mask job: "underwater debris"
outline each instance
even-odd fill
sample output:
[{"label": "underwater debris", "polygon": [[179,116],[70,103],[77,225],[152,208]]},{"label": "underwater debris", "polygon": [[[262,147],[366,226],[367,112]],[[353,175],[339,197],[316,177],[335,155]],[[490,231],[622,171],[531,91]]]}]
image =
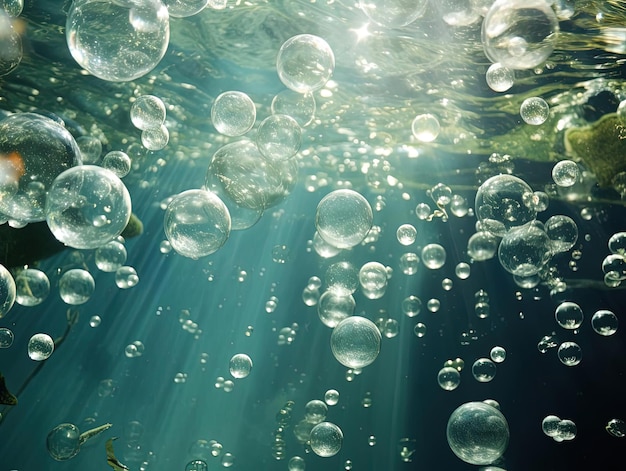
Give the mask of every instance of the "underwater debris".
[{"label": "underwater debris", "polygon": [[11,393],[7,388],[4,376],[0,372],[0,404],[9,405],[17,405],[18,401],[16,396]]},{"label": "underwater debris", "polygon": [[614,184],[614,178],[618,173],[626,171],[626,161],[623,157],[626,152],[626,127],[616,113],[610,113],[605,115],[595,123],[582,127],[568,129],[565,134],[564,141],[567,153],[582,161],[591,171],[595,175],[600,186],[607,187]]},{"label": "underwater debris", "polygon": [[123,471],[131,469],[120,462],[115,456],[113,446],[113,441],[119,437],[114,437],[109,439],[108,439],[105,445],[106,452],[107,456],[107,464],[112,467],[116,471]]}]

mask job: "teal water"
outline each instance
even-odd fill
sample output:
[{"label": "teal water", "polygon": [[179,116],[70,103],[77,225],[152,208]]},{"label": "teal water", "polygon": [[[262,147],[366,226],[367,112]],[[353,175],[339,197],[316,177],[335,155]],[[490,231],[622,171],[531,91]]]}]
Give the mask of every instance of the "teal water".
[{"label": "teal water", "polygon": [[[626,370],[623,327],[609,337],[594,332],[590,319],[597,310],[612,310],[620,321],[625,298],[621,286],[607,287],[602,268],[611,235],[624,230],[624,208],[619,180],[606,183],[594,174],[602,138],[582,156],[566,151],[564,131],[596,122],[623,101],[623,8],[619,2],[556,2],[560,28],[552,54],[535,67],[516,71],[513,88],[500,94],[487,87],[485,74],[490,64],[481,42],[481,18],[466,26],[452,26],[442,19],[449,4],[430,3],[421,18],[404,27],[372,24],[358,6],[345,2],[229,2],[224,10],[207,8],[193,17],[169,19],[170,36],[163,58],[146,74],[130,81],[110,82],[81,71],[66,42],[66,20],[73,4],[26,1],[21,16],[9,22],[21,38],[23,53],[19,66],[0,78],[0,104],[3,114],[33,112],[62,119],[73,137],[95,136],[103,145],[95,164],[110,150],[124,150],[132,159],[132,171],[123,179],[144,232],[126,239],[127,265],[135,268],[140,282],[130,289],[119,289],[112,274],[97,269],[94,249],[70,249],[28,261],[48,275],[51,294],[37,307],[15,305],[0,320],[15,335],[11,347],[0,349],[0,371],[19,402],[0,409],[0,470],[108,469],[104,443],[113,436],[116,459],[133,470],[184,470],[191,460],[204,460],[210,469],[255,470],[284,470],[293,456],[303,457],[307,470],[348,469],[360,470],[479,469],[455,456],[445,435],[449,417],[458,406],[475,400],[496,399],[511,431],[508,446],[494,466],[509,470],[619,469],[622,440],[604,429],[611,419],[625,419],[622,403]],[[276,55],[284,41],[303,32],[326,39],[336,57],[331,82],[313,93],[317,107],[313,122],[302,128],[302,146],[292,161],[298,179],[249,229],[233,230],[220,250],[196,260],[163,250],[165,209],[171,196],[202,187],[216,150],[241,138],[219,135],[210,116],[215,97],[230,89],[247,93],[256,106],[256,125],[244,136],[254,140],[260,122],[271,114],[272,97],[286,89],[276,71]],[[494,174],[513,174],[548,196],[548,208],[535,217],[543,223],[554,215],[568,215],[579,229],[576,244],[544,261],[534,288],[516,282],[497,257],[473,261],[467,242],[476,231],[475,198],[480,185]],[[317,306],[304,304],[303,293],[312,276],[320,277],[322,294],[330,283],[327,268],[344,260],[357,270],[373,260],[389,268],[388,286],[380,299],[371,299],[360,285],[354,294],[355,314],[374,321],[383,332],[378,358],[356,374],[340,363],[331,352],[331,328],[321,323]],[[327,259],[314,246],[317,206],[325,195],[349,187],[363,195],[373,210],[373,229],[364,241]],[[339,403],[328,406],[326,420],[340,426],[344,439],[340,451],[332,457],[318,457],[301,433],[307,402],[322,399],[329,388],[339,391]],[[132,101],[144,94],[159,96],[166,105],[169,142],[162,150],[147,150],[129,117]],[[52,428],[68,421],[84,431],[109,422],[113,427],[85,443],[78,454],[65,462],[52,460],[45,441]],[[71,307],[58,296],[60,275],[75,267],[90,271],[96,288],[86,303]],[[420,260],[414,274],[403,273],[402,255],[413,252],[422,260],[422,247],[436,242],[446,249],[445,265],[431,270]],[[507,356],[491,382],[478,382],[471,373],[473,361],[488,356],[493,346],[504,346]],[[525,124],[518,112],[523,99],[542,96],[550,106],[550,118],[538,127]],[[558,359],[556,346],[541,354],[537,343],[550,334],[556,344],[575,341],[583,351],[581,364],[568,367]],[[542,419],[551,414],[576,422],[576,438],[559,442],[541,432]],[[573,187],[557,187],[551,173],[556,161],[575,159],[584,175]],[[421,142],[411,133],[412,118],[425,112],[436,116],[442,129],[432,142]],[[576,302],[585,314],[581,327],[569,331],[555,322],[555,309],[564,301]],[[45,332],[58,342],[49,359],[38,363],[27,356],[30,337]],[[447,360],[464,359],[458,388],[447,392],[437,384],[437,374]],[[247,378],[233,378],[228,367],[232,355],[245,352],[254,364]],[[466,203],[436,205],[431,189],[441,182]],[[625,170],[619,141],[606,143],[613,175]],[[17,229],[1,234],[27,255],[35,250]],[[402,246],[395,232],[404,223],[417,228],[416,241]],[[411,295],[421,298],[421,312],[412,318],[402,312],[403,300]],[[489,317],[478,318],[475,305],[479,289],[489,294]],[[129,359],[124,350],[136,340],[145,346],[142,354]],[[462,280],[454,270],[461,261],[471,265],[470,277]],[[115,37],[115,22],[100,24],[103,37]],[[432,218],[420,219],[415,212],[419,204],[428,204]],[[66,332],[68,311],[79,316]],[[425,336],[415,335],[417,323],[425,325]],[[440,308],[427,309],[428,300],[439,300]],[[6,36],[0,36],[3,50],[9,51]],[[8,267],[16,278],[20,267]],[[275,309],[265,308],[275,296]]]}]

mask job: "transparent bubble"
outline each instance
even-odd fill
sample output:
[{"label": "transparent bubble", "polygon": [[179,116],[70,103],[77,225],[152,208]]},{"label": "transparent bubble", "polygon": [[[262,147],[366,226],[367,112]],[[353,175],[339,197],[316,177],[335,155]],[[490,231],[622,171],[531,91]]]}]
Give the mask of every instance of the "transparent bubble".
[{"label": "transparent bubble", "polygon": [[288,471],[304,471],[305,469],[305,460],[302,458],[298,456],[294,456],[289,460],[288,465]]},{"label": "transparent bubble", "polygon": [[[455,273],[457,277],[458,278],[462,280],[469,278],[469,277],[471,273],[471,269],[470,265],[464,262],[459,262],[455,268]],[[495,253],[495,248],[494,250],[494,255]]]},{"label": "transparent bubble", "polygon": [[98,269],[104,272],[114,272],[118,269],[123,266],[127,258],[127,252],[125,246],[117,240],[113,240],[97,248],[95,252],[95,262]]},{"label": "transparent bubble", "polygon": [[504,92],[510,89],[514,85],[515,77],[515,72],[499,63],[493,63],[488,69],[486,73],[486,81],[488,85],[493,91],[500,92]]},{"label": "transparent bubble", "polygon": [[547,415],[542,421],[542,431],[548,436],[553,437],[559,434],[559,424],[561,420],[558,416],[552,415]]},{"label": "transparent bubble", "polygon": [[330,390],[327,390],[324,397],[325,403],[329,406],[333,406],[337,404],[339,400],[339,393],[337,390],[333,389],[328,389]]},{"label": "transparent bubble", "polygon": [[315,91],[323,87],[330,78],[334,70],[335,62],[333,51],[325,40],[317,36],[309,34],[302,34],[290,38],[282,44],[277,56],[276,68],[280,79],[287,88],[299,93],[307,93]]},{"label": "transparent bubble", "polygon": [[454,284],[452,280],[449,278],[444,278],[441,283],[442,287],[445,291],[449,291],[452,290]]},{"label": "transparent bubble", "polygon": [[399,226],[396,232],[396,236],[399,243],[405,246],[411,245],[415,242],[417,234],[417,230],[413,225],[409,224],[403,224]]},{"label": "transparent bubble", "polygon": [[447,439],[450,447],[457,457],[468,463],[476,465],[487,465],[492,463],[502,456],[508,446],[509,436],[509,429],[507,421],[499,410],[483,402],[469,402],[460,406],[451,414],[447,426]]},{"label": "transparent bubble", "polygon": [[554,438],[559,440],[573,440],[576,436],[577,432],[577,428],[575,423],[568,419],[564,419],[559,422],[558,427],[558,434]]},{"label": "transparent bubble", "polygon": [[467,254],[475,261],[483,261],[488,260],[494,257],[497,251],[499,241],[492,233],[485,231],[479,231],[472,235],[468,241]]},{"label": "transparent bubble", "polygon": [[252,367],[252,361],[250,357],[246,354],[241,353],[233,356],[230,361],[229,366],[230,373],[234,378],[241,379],[246,377],[250,374]]},{"label": "transparent bubble", "polygon": [[227,136],[239,136],[244,134],[252,128],[256,119],[256,108],[254,103],[248,95],[239,91],[227,91],[216,97],[211,109],[211,116],[212,122],[216,130],[220,133]]},{"label": "transparent bubble", "polygon": [[102,167],[113,172],[117,176],[121,178],[125,177],[130,172],[131,168],[131,160],[129,156],[124,152],[120,151],[111,151],[106,154],[103,158]]},{"label": "transparent bubble", "polygon": [[364,294],[370,299],[377,299],[384,295],[387,285],[388,280],[387,273],[385,266],[378,262],[372,262],[364,263],[359,272],[359,281]]},{"label": "transparent bubble", "polygon": [[13,306],[16,299],[16,284],[12,275],[4,266],[0,264],[0,318],[4,317],[10,310]]},{"label": "transparent bubble", "polygon": [[340,322],[334,329],[331,335],[331,347],[333,354],[338,361],[343,365],[350,368],[362,368],[371,364],[377,357],[380,351],[381,333],[374,323],[364,317],[356,316],[351,316]]},{"label": "transparent bubble", "polygon": [[40,270],[29,268],[21,271],[15,276],[16,296],[17,303],[24,306],[36,306],[46,299],[50,291],[50,283],[46,274]]},{"label": "transparent bubble", "polygon": [[260,217],[264,210],[281,202],[290,194],[296,183],[298,168],[294,158],[286,161],[271,161],[265,158],[259,151],[255,143],[247,139],[242,139],[223,146],[215,152],[209,165],[205,181],[205,187],[218,194],[227,206],[233,218],[237,215],[238,228],[247,228],[254,224]]},{"label": "transparent bubble", "polygon": [[487,358],[478,358],[472,366],[472,373],[475,379],[479,382],[489,382],[493,380],[495,376],[496,372],[496,367],[495,363],[491,360]]},{"label": "transparent bubble", "polygon": [[416,206],[415,211],[415,213],[419,220],[426,220],[430,217],[431,213],[431,209],[429,205],[425,203],[420,203]]},{"label": "transparent bubble", "polygon": [[414,334],[419,338],[421,338],[425,336],[426,332],[426,325],[420,322],[421,323],[417,323],[414,327]]},{"label": "transparent bubble", "polygon": [[302,132],[300,126],[295,119],[287,115],[279,114],[273,114],[262,121],[257,130],[256,143],[260,153],[270,160],[286,160],[296,155],[300,148]]},{"label": "transparent bubble", "polygon": [[305,420],[313,424],[317,424],[325,420],[328,410],[328,408],[325,402],[318,400],[310,400],[305,406]]},{"label": "transparent bubble", "polygon": [[505,232],[514,227],[521,226],[536,219],[537,210],[533,207],[529,207],[525,202],[533,192],[530,186],[521,179],[511,175],[501,174],[488,179],[478,189],[475,202],[476,216],[486,230],[497,236],[503,236]]},{"label": "transparent bubble", "polygon": [[564,252],[572,248],[576,243],[578,239],[578,228],[575,222],[567,216],[561,215],[556,215],[549,218],[544,224],[544,228],[551,241],[552,249],[555,253]]},{"label": "transparent bubble", "polygon": [[399,265],[402,271],[406,275],[412,275],[416,273],[418,269],[419,263],[419,258],[415,253],[409,252],[401,256],[399,261]]},{"label": "transparent bubble", "polygon": [[472,4],[471,0],[446,0],[438,3],[438,11],[445,23],[452,26],[467,26],[477,22],[481,17]]},{"label": "transparent bubble", "polygon": [[435,298],[432,298],[427,301],[427,309],[431,312],[438,312],[441,306],[440,300]]},{"label": "transparent bubble", "polygon": [[440,130],[440,124],[438,118],[431,114],[421,114],[414,118],[411,125],[412,134],[419,142],[432,142],[438,137]]},{"label": "transparent bubble", "polygon": [[554,348],[558,345],[558,344],[555,337],[553,336],[543,336],[540,340],[537,345],[538,350],[542,353],[546,353],[549,349]]},{"label": "transparent bubble", "polygon": [[612,254],[607,256],[603,259],[602,265],[602,269],[606,276],[610,280],[614,280],[618,281],[626,279],[626,259],[624,256],[616,254]]},{"label": "transparent bubble", "polygon": [[428,0],[417,0],[408,2],[403,0],[359,0],[358,7],[366,14],[369,19],[382,26],[391,27],[399,27],[408,25],[423,15],[428,4]]},{"label": "transparent bubble", "polygon": [[563,302],[555,309],[555,317],[558,324],[565,329],[573,330],[578,328],[582,325],[583,319],[583,312],[578,304],[571,302]]},{"label": "transparent bubble", "polygon": [[289,89],[279,92],[273,99],[271,105],[271,110],[273,114],[278,114],[287,115],[294,119],[302,127],[308,126],[313,120],[316,109],[316,104],[315,99],[312,93],[299,93]]},{"label": "transparent bubble", "polygon": [[[144,344],[140,341],[136,340],[130,344],[125,347],[125,356],[129,358],[136,358],[142,356],[145,350]],[[178,372],[177,376],[180,375],[184,375]]]},{"label": "transparent bubble", "polygon": [[626,254],[626,232],[617,232],[610,237],[608,243],[608,247],[610,251],[614,254],[619,254],[623,255]]},{"label": "transparent bubble", "polygon": [[353,190],[347,189],[340,189],[330,193],[321,200],[317,207],[315,224],[318,234],[328,243],[339,248],[351,248],[363,241],[372,227],[373,221],[373,212],[367,200],[360,194]]},{"label": "transparent bubble", "polygon": [[195,15],[203,10],[209,4],[209,0],[165,0],[164,3],[167,6],[169,14],[172,17],[181,18]]},{"label": "transparent bubble", "polygon": [[136,271],[134,267],[130,266],[121,266],[116,270],[115,275],[115,282],[119,289],[128,289],[136,286],[139,281],[139,278]]},{"label": "transparent bubble", "polygon": [[101,79],[117,82],[134,80],[150,72],[159,62],[165,53],[169,42],[169,17],[167,8],[159,0],[147,0],[140,3],[104,2],[97,0],[80,0],[73,3],[68,13],[66,28],[66,37],[70,52],[79,65]]},{"label": "transparent bubble", "polygon": [[421,311],[422,307],[422,301],[417,296],[411,295],[404,299],[402,303],[402,309],[403,313],[409,317],[414,317],[418,315]]},{"label": "transparent bubble", "polygon": [[331,328],[334,328],[342,321],[353,314],[356,304],[355,300],[350,294],[342,295],[333,291],[326,291],[319,297],[318,306],[318,314],[322,322],[327,326]]},{"label": "transparent bubble", "polygon": [[310,438],[310,446],[314,453],[322,457],[330,457],[336,455],[341,448],[343,440],[343,434],[340,428],[335,424],[328,422],[321,422],[311,429]]},{"label": "transparent bubble", "polygon": [[72,168],[61,173],[52,183],[46,202],[46,218],[50,229],[58,240],[71,247],[81,249],[97,248],[119,236],[128,224],[131,214],[131,199],[127,188],[117,176],[108,170],[97,166],[85,165]]},{"label": "transparent bubble", "polygon": [[575,366],[579,364],[582,359],[582,350],[578,344],[574,342],[569,341],[561,343],[558,348],[557,352],[559,359],[564,365],[569,366]]},{"label": "transparent bubble", "polygon": [[60,461],[68,460],[77,455],[80,450],[80,431],[74,424],[65,423],[57,426],[47,435],[46,444],[48,452],[55,460]]},{"label": "transparent bubble", "polygon": [[202,460],[193,460],[186,464],[185,471],[208,471],[208,466],[206,462]]},{"label": "transparent bubble", "polygon": [[577,164],[570,160],[561,160],[555,164],[552,170],[552,177],[554,182],[561,187],[569,187],[574,185],[578,180],[580,176],[580,170]]},{"label": "transparent bubble", "polygon": [[101,323],[102,318],[101,320],[100,316],[95,315],[90,318],[89,323],[90,327],[94,328],[98,327]]},{"label": "transparent bubble", "polygon": [[95,289],[95,283],[91,274],[87,271],[83,269],[71,269],[64,273],[59,280],[59,292],[62,299],[65,303],[72,305],[79,305],[88,301]]},{"label": "transparent bubble", "polygon": [[152,95],[141,95],[132,103],[130,111],[130,117],[133,124],[137,129],[144,130],[157,128],[164,124],[166,116],[166,108],[164,103],[159,97]]},{"label": "transparent bubble", "polygon": [[397,320],[389,318],[385,320],[383,326],[379,329],[383,335],[387,338],[393,338],[397,336],[399,332],[399,325]]},{"label": "transparent bubble", "polygon": [[551,242],[544,230],[533,224],[513,229],[505,234],[499,246],[498,253],[499,260],[503,268],[514,275],[525,277],[537,274],[550,258],[551,254]]},{"label": "transparent bubble", "polygon": [[231,453],[227,452],[222,456],[221,461],[221,466],[226,468],[231,467],[234,465],[234,455]]},{"label": "transparent bubble", "polygon": [[437,380],[440,387],[445,390],[450,391],[456,389],[460,384],[460,373],[455,368],[449,367],[443,367],[438,373]]},{"label": "transparent bubble", "polygon": [[0,348],[10,348],[13,343],[14,339],[14,335],[12,331],[8,328],[3,327],[1,328],[0,329]]},{"label": "transparent bubble", "polygon": [[626,423],[621,419],[610,419],[605,427],[606,431],[611,435],[617,438],[622,438],[626,436]]},{"label": "transparent bubble", "polygon": [[491,349],[490,354],[490,359],[496,363],[501,363],[505,361],[506,357],[506,351],[503,347],[499,346],[495,346]]},{"label": "transparent bubble", "polygon": [[487,12],[482,24],[482,41],[485,54],[492,62],[501,64],[512,69],[531,69],[543,63],[551,54],[555,46],[559,29],[558,22],[556,15],[548,3],[543,0],[513,0],[507,1],[494,2]]},{"label": "transparent bubble", "polygon": [[97,137],[87,135],[76,138],[76,142],[80,150],[83,162],[84,163],[96,163],[100,158],[102,151],[102,145],[101,141]]},{"label": "transparent bubble", "polygon": [[20,34],[15,30],[13,22],[10,16],[13,12],[0,8],[0,51],[3,51],[0,55],[0,77],[10,73],[17,68],[20,63],[23,56],[23,48]]},{"label": "transparent bubble", "polygon": [[46,220],[45,208],[47,193],[56,177],[64,171],[82,163],[79,147],[70,133],[58,122],[43,116],[31,113],[16,113],[0,121],[0,212],[9,218],[26,223]]},{"label": "transparent bubble", "polygon": [[174,250],[181,255],[194,259],[210,255],[222,247],[230,235],[231,223],[229,211],[219,197],[213,193],[203,190],[187,190],[175,196],[168,205],[164,219],[164,228],[166,236]]},{"label": "transparent bubble", "polygon": [[615,334],[618,328],[618,319],[616,315],[611,311],[607,310],[597,310],[593,315],[591,319],[592,329],[597,333],[604,336],[610,336]]},{"label": "transparent bubble", "polygon": [[445,264],[446,256],[446,252],[443,246],[436,244],[429,244],[424,246],[421,253],[422,261],[426,267],[432,270],[441,268]]},{"label": "transparent bubble", "polygon": [[42,361],[50,357],[54,350],[54,342],[52,338],[47,334],[43,333],[38,333],[31,337],[28,343],[28,355],[32,360],[37,361]]},{"label": "transparent bubble", "polygon": [[169,131],[167,127],[163,124],[157,127],[148,129],[142,131],[141,136],[142,145],[147,149],[153,151],[161,150],[168,144],[169,140]]},{"label": "transparent bubble", "polygon": [[333,291],[342,296],[353,294],[359,286],[359,281],[357,269],[349,262],[343,261],[332,264],[328,268],[325,275],[325,280],[328,290]]},{"label": "transparent bubble", "polygon": [[535,125],[539,125],[544,123],[549,116],[549,106],[543,98],[537,97],[530,97],[523,101],[520,107],[520,115],[526,124]]}]

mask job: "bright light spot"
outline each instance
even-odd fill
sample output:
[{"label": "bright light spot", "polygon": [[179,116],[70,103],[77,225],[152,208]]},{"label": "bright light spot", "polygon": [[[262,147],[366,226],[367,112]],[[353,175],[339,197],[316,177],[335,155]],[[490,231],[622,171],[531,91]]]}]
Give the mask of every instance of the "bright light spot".
[{"label": "bright light spot", "polygon": [[356,42],[358,43],[364,40],[372,34],[368,31],[369,23],[365,24],[359,28],[355,29],[348,30],[356,34]]}]

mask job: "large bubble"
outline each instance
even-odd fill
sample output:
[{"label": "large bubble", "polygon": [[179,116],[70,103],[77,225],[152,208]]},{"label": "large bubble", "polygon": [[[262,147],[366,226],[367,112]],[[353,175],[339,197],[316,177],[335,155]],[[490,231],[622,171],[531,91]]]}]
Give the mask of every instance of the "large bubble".
[{"label": "large bubble", "polygon": [[262,121],[257,131],[256,141],[259,151],[267,158],[271,160],[286,160],[296,155],[301,145],[301,129],[296,120],[287,115],[274,114]]},{"label": "large bubble", "polygon": [[248,95],[239,91],[227,91],[216,97],[211,109],[211,119],[214,126],[219,133],[228,136],[239,136],[244,134],[252,128],[256,119],[256,108],[254,103]]},{"label": "large bubble", "polygon": [[333,354],[338,361],[343,365],[350,368],[362,368],[369,365],[374,362],[380,352],[381,334],[378,328],[373,322],[366,318],[358,316],[351,316],[340,322],[334,329],[331,335],[331,347]]},{"label": "large bubble", "polygon": [[167,8],[160,0],[133,0],[125,2],[117,2],[105,0],[74,0],[68,13],[66,25],[66,37],[70,52],[78,64],[95,76],[108,81],[130,81],[143,76],[152,70],[165,54],[169,41],[169,16]]},{"label": "large bubble", "polygon": [[0,76],[8,74],[14,70],[20,64],[23,54],[22,42],[20,35],[15,31],[11,17],[0,7]]},{"label": "large bubble", "polygon": [[521,226],[536,219],[537,210],[530,204],[533,194],[531,187],[525,182],[519,178],[511,175],[502,174],[489,178],[479,188],[476,195],[475,204],[476,215],[481,222],[484,229],[495,235],[500,236],[513,227]]},{"label": "large bubble", "polygon": [[335,455],[340,451],[343,440],[343,434],[340,428],[335,424],[328,422],[321,422],[311,429],[310,440],[311,449],[319,456],[324,457],[330,457]]},{"label": "large bubble", "polygon": [[547,1],[543,0],[497,0],[488,11],[483,21],[482,28],[482,41],[486,56],[494,63],[498,62],[509,68],[516,69],[530,69],[542,64],[551,54],[556,43],[559,27],[556,15]]},{"label": "large bubble", "polygon": [[[279,203],[289,195],[295,185],[297,177],[297,165],[293,159],[279,162],[266,159],[259,151],[255,143],[247,139],[243,139],[238,141],[227,144],[216,151],[208,168],[205,184],[206,188],[219,194],[225,193],[234,204],[254,211],[255,215],[259,216],[257,212],[262,211]],[[229,210],[233,211],[229,204]]]},{"label": "large bubble", "polygon": [[129,193],[122,181],[112,171],[96,166],[89,165],[70,168],[56,178],[50,189],[46,203],[46,218],[51,231],[58,240],[71,247],[81,249],[96,248],[107,243],[122,233],[129,221],[131,213],[131,201]]},{"label": "large bubble", "polygon": [[4,317],[9,310],[13,307],[16,297],[16,285],[13,277],[9,271],[4,266],[0,264],[0,318]]},{"label": "large bubble", "polygon": [[552,243],[550,239],[543,229],[535,224],[532,223],[525,226],[513,229],[506,233],[503,238],[498,249],[498,255],[501,265],[509,272],[517,276],[525,277],[537,274],[550,258],[552,253]]},{"label": "large bubble", "polygon": [[280,79],[286,87],[299,93],[306,93],[315,91],[323,87],[330,78],[334,70],[335,62],[333,51],[325,40],[317,36],[309,34],[302,34],[293,37],[284,42],[278,53],[277,60],[277,71]]},{"label": "large bubble", "polygon": [[368,18],[382,26],[393,27],[399,27],[408,25],[423,15],[428,4],[428,0],[360,0],[358,3],[360,9],[366,14]]},{"label": "large bubble", "polygon": [[509,439],[509,428],[506,419],[499,410],[483,402],[469,402],[460,406],[451,414],[447,426],[447,434],[448,444],[457,457],[468,463],[476,465],[489,465],[502,456],[507,447]]},{"label": "large bubble", "polygon": [[165,233],[173,249],[178,253],[184,256],[195,259],[209,255],[215,252],[224,245],[229,236],[231,228],[231,221],[229,212],[226,206],[218,196],[208,191],[202,190],[187,190],[175,196],[167,207],[164,220]]},{"label": "large bubble", "polygon": [[55,178],[62,172],[82,163],[79,149],[72,135],[59,123],[41,115],[30,113],[20,113],[9,116],[0,122],[0,212],[12,219],[24,222],[33,222],[46,220],[45,209],[47,192]]},{"label": "large bubble", "polygon": [[325,196],[318,205],[315,222],[318,234],[328,243],[339,248],[350,248],[362,242],[367,235],[373,224],[373,213],[371,207],[366,199],[356,191],[348,189],[340,189],[332,192]]}]

